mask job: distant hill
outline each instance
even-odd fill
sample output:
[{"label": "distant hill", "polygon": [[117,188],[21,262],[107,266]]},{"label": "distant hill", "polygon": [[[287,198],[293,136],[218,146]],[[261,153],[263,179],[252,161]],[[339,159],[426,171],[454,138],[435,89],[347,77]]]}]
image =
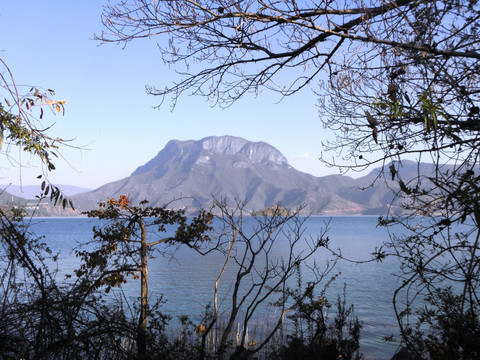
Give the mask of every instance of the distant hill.
[{"label": "distant hill", "polygon": [[257,210],[269,207],[280,202],[287,208],[295,208],[302,204],[306,204],[305,213],[334,215],[349,214],[384,213],[392,197],[391,192],[382,181],[362,193],[359,188],[369,186],[375,176],[371,174],[359,179],[338,175],[316,177],[299,171],[290,166],[286,158],[274,147],[264,142],[251,142],[239,137],[222,136],[186,141],[172,140],[150,161],[136,169],[129,177],[105,185],[93,191],[72,196],[76,207],[83,210],[94,208],[97,201],[126,194],[134,203],[148,198],[151,205],[162,206],[173,199],[184,197],[173,204],[174,207],[192,210],[208,207],[211,203],[212,196],[218,199],[227,198],[233,204],[234,200],[248,200],[246,210]]},{"label": "distant hill", "polygon": [[16,196],[0,188],[0,204],[3,203],[12,203],[16,204],[21,203],[25,203],[26,200],[24,198]]},{"label": "distant hill", "polygon": [[[10,185],[8,186],[0,185],[0,204],[7,204],[7,207],[13,206],[14,207],[21,207],[30,214],[36,216],[78,216],[80,213],[69,208],[64,209],[60,206],[53,206],[48,199],[38,200],[40,199],[34,197],[40,193],[40,186],[26,186],[22,187]],[[82,191],[87,191],[87,189],[65,185],[58,185],[65,195],[70,194],[77,194]]]},{"label": "distant hill", "polygon": [[[0,190],[4,190],[10,194],[24,199],[35,199],[41,192],[40,185],[29,185],[21,186],[15,185],[9,184],[11,185],[0,185]],[[71,196],[85,192],[91,191],[93,189],[84,188],[75,186],[58,184],[60,185],[55,185],[67,196]]]}]

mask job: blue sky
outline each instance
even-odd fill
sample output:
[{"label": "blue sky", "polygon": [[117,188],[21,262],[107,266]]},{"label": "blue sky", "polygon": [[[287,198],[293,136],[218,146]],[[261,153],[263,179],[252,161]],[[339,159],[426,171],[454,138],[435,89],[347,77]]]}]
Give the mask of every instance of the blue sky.
[{"label": "blue sky", "polygon": [[[73,144],[85,149],[63,149],[62,154],[68,162],[56,161],[57,170],[50,175],[51,182],[93,188],[129,176],[136,168],[150,160],[172,139],[189,140],[214,135],[234,135],[253,141],[264,141],[278,148],[296,169],[319,176],[339,172],[335,169],[327,169],[318,159],[322,151],[321,142],[328,136],[319,121],[316,96],[307,88],[295,96],[281,101],[279,95],[265,91],[256,98],[247,96],[226,110],[214,108],[202,98],[183,96],[172,113],[167,103],[159,111],[152,108],[160,102],[158,98],[146,94],[145,85],[164,86],[177,78],[175,72],[162,63],[156,44],[160,39],[148,39],[130,43],[125,49],[113,44],[101,45],[93,40],[93,34],[101,31],[101,14],[103,1],[34,0],[10,1],[2,0],[0,4],[0,57],[7,62],[15,77],[17,84],[34,85],[55,90],[57,99],[68,100],[65,116],[49,117],[55,124],[51,132],[65,139],[74,138]],[[3,155],[0,159],[0,183],[33,184],[41,170],[23,154],[22,162],[26,167],[21,172],[10,164]]]}]

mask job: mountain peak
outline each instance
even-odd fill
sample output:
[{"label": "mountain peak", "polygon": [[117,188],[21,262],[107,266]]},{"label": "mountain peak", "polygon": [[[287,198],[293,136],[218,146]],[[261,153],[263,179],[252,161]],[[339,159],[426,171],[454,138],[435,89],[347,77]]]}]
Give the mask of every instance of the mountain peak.
[{"label": "mountain peak", "polygon": [[276,148],[264,142],[254,142],[248,141],[240,137],[236,137],[227,135],[225,136],[212,136],[201,139],[200,142],[204,150],[215,154],[228,155],[241,155],[249,159],[253,163],[272,162],[278,165],[287,165],[288,161]]},{"label": "mountain peak", "polygon": [[197,141],[193,140],[182,141],[180,140],[172,140],[168,142],[164,149],[159,152],[157,156],[144,165],[136,169],[131,176],[137,175],[156,170],[156,177],[166,172],[157,169],[168,167],[174,163],[185,163],[185,159],[188,159],[187,164],[200,164],[208,162],[211,157],[218,156],[241,159],[245,160],[252,164],[261,163],[265,163],[273,164],[277,166],[288,166],[288,161],[276,148],[264,142],[250,142],[240,137],[230,136],[210,136]]},{"label": "mountain peak", "polygon": [[239,152],[243,146],[248,143],[248,141],[240,137],[226,135],[224,136],[212,136],[204,138],[199,140],[204,150],[214,153],[228,155],[233,155]]}]

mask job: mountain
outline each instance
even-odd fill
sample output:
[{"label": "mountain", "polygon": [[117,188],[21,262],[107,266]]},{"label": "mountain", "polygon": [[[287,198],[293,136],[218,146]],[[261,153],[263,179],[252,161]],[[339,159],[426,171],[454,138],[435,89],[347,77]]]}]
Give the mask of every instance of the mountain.
[{"label": "mountain", "polygon": [[136,169],[129,177],[104,185],[96,190],[72,196],[75,206],[82,210],[95,208],[96,202],[125,194],[135,203],[147,198],[152,206],[162,206],[174,199],[181,199],[169,205],[176,208],[186,208],[188,211],[211,206],[212,196],[218,199],[226,198],[233,205],[235,200],[241,201],[248,200],[245,210],[259,210],[280,202],[287,208],[295,208],[302,204],[307,204],[303,212],[313,214],[347,214],[384,213],[392,197],[391,192],[381,180],[372,187],[362,192],[358,188],[370,186],[375,177],[374,173],[358,179],[340,175],[317,177],[299,171],[290,166],[286,158],[274,147],[264,142],[251,142],[239,137],[222,136],[220,137],[209,137],[196,141],[186,141],[172,140],[150,161]]},{"label": "mountain", "polygon": [[[41,189],[40,185],[30,185],[20,186],[11,184],[9,185],[0,185],[0,189],[5,190],[12,195],[25,199],[34,199],[41,194]],[[71,196],[85,192],[91,191],[92,189],[68,185],[61,185],[55,185],[67,196]]]},{"label": "mountain", "polygon": [[21,203],[25,203],[25,199],[21,197],[16,196],[13,194],[9,192],[8,192],[2,188],[0,188],[0,204],[7,203],[17,204]]}]

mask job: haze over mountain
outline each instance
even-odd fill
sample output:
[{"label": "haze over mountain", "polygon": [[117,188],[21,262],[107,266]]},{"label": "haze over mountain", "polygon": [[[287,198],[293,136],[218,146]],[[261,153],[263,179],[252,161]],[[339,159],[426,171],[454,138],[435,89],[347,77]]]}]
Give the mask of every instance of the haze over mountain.
[{"label": "haze over mountain", "polygon": [[[22,186],[10,184],[8,185],[0,185],[0,189],[5,191],[14,196],[19,197],[25,199],[34,199],[41,194],[41,185],[26,185]],[[81,187],[59,184],[55,185],[61,190],[63,194],[69,197],[74,195],[93,190],[94,189],[90,189]]]},{"label": "haze over mountain", "polygon": [[190,210],[209,207],[213,196],[217,199],[225,198],[230,202],[248,200],[245,210],[258,210],[280,202],[287,208],[295,208],[302,204],[306,205],[304,212],[314,214],[384,214],[393,195],[382,180],[364,192],[359,189],[371,185],[375,173],[358,179],[340,175],[317,177],[299,171],[290,166],[286,158],[275,147],[263,142],[251,142],[239,137],[227,136],[216,137],[212,136],[196,141],[192,140],[186,141],[172,140],[150,161],[136,169],[129,177],[105,185],[93,191],[73,196],[75,206],[81,210],[94,208],[98,201],[126,194],[135,204],[147,198],[152,206],[162,206],[174,199],[183,198],[170,206],[177,208],[186,208]]}]

